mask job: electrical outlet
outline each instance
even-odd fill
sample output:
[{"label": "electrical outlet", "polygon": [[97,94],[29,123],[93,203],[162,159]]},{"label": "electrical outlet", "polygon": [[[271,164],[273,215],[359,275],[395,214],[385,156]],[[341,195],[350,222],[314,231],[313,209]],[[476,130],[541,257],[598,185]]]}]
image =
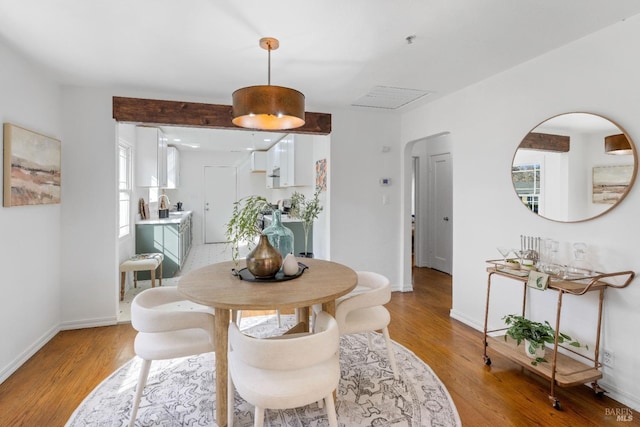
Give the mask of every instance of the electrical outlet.
[{"label": "electrical outlet", "polygon": [[604,349],[602,353],[602,364],[608,367],[613,367],[615,358],[614,357],[614,351]]}]

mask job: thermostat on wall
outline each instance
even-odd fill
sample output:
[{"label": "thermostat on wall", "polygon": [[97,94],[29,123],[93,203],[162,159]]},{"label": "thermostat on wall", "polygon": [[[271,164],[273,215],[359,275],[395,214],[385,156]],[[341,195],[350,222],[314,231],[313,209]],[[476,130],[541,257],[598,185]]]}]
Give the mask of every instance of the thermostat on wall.
[{"label": "thermostat on wall", "polygon": [[380,185],[385,186],[387,186],[391,184],[391,179],[389,178],[380,178],[379,181]]}]

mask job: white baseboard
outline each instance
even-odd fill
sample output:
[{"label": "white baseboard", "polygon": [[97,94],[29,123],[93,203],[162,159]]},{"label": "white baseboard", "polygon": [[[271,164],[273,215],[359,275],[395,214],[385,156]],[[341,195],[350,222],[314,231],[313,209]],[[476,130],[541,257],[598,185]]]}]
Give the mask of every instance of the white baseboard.
[{"label": "white baseboard", "polygon": [[91,319],[87,319],[69,322],[63,322],[60,326],[60,330],[69,330],[89,328],[107,326],[112,326],[118,323],[116,315],[115,317],[110,317]]},{"label": "white baseboard", "polygon": [[397,291],[398,292],[408,292],[413,291],[412,285],[410,284],[403,284],[405,285],[399,284],[392,284],[391,287],[391,291],[393,292]]},{"label": "white baseboard", "polygon": [[[636,411],[640,411],[640,401],[637,396],[633,396],[621,391],[614,385],[606,381],[606,376],[598,381],[598,385],[606,391],[605,395],[627,407],[632,409]],[[621,406],[616,406],[611,408],[613,414],[615,414],[617,409],[626,409]]]},{"label": "white baseboard", "polygon": [[8,366],[4,367],[0,370],[0,383],[2,383],[17,370],[60,331],[60,328],[57,326],[50,329],[28,348],[11,362]]},{"label": "white baseboard", "polygon": [[483,325],[478,323],[474,320],[457,311],[452,309],[451,311],[450,309],[450,317],[459,321],[463,323],[472,328],[481,332],[485,329]]}]

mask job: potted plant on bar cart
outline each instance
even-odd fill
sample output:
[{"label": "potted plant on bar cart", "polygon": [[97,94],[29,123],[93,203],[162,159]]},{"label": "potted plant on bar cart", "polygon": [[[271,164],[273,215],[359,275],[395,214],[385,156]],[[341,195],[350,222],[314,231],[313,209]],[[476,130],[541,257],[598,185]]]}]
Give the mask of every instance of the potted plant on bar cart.
[{"label": "potted plant on bar cart", "polygon": [[[505,341],[509,337],[515,340],[517,345],[524,341],[526,355],[533,359],[531,364],[535,366],[539,363],[548,361],[544,357],[545,353],[546,343],[554,345],[555,339],[555,331],[547,320],[542,323],[533,321],[519,315],[511,314],[502,318],[509,327],[506,332]],[[577,341],[574,341],[570,336],[561,332],[558,335],[558,344],[567,343],[568,345],[579,348],[583,346]],[[588,351],[588,346],[584,346]]]}]

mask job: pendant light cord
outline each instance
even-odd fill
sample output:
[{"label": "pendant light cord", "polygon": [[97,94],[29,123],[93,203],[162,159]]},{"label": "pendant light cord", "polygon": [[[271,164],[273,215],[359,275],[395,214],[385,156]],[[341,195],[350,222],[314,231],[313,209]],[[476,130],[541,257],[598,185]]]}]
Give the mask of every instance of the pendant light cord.
[{"label": "pendant light cord", "polygon": [[270,87],[271,69],[271,53],[272,47],[270,42],[267,42],[268,58],[268,84]]}]

